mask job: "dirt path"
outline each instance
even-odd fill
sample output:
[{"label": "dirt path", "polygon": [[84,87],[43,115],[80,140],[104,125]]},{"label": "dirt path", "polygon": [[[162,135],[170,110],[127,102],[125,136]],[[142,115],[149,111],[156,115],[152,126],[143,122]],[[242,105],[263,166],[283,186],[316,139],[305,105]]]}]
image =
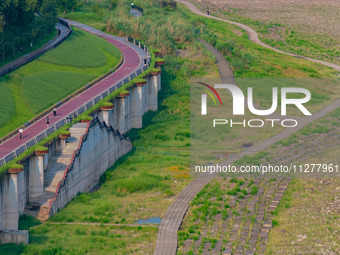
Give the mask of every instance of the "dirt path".
[{"label": "dirt path", "polygon": [[[203,176],[201,175],[195,179],[183,189],[169,206],[163,217],[159,228],[154,255],[171,255],[176,254],[177,248],[177,234],[186,213],[189,207],[189,203],[204,186],[209,183],[211,179],[216,177],[213,175]],[[340,98],[324,108],[316,112],[311,116],[307,117],[300,117],[298,126],[291,128],[287,128],[273,136],[239,153],[231,156],[227,159],[220,163],[220,165],[227,165],[232,164],[237,160],[245,156],[253,155],[267,148],[273,144],[293,134],[310,123],[322,117],[340,107]],[[229,64],[223,56],[216,48],[201,40],[208,50],[212,52],[216,59],[216,63],[219,70],[220,79],[222,83],[235,83],[233,74]]]},{"label": "dirt path", "polygon": [[209,15],[206,14],[200,11],[197,6],[192,3],[187,2],[182,0],[177,0],[175,1],[185,5],[193,12],[201,16],[221,21],[236,25],[238,27],[246,31],[250,40],[255,43],[264,47],[275,51],[281,53],[291,56],[304,59],[324,65],[332,68],[340,72],[340,66],[332,63],[330,63],[323,61],[310,58],[307,57],[294,54],[285,52],[265,44],[259,40],[257,32],[251,28],[245,25],[240,23],[227,20]]}]

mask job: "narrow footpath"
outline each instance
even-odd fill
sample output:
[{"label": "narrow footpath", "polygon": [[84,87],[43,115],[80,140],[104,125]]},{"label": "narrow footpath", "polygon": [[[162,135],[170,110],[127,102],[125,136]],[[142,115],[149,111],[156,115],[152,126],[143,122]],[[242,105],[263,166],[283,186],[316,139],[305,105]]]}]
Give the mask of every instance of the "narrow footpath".
[{"label": "narrow footpath", "polygon": [[330,67],[340,72],[340,66],[335,64],[320,60],[313,59],[311,58],[282,51],[271,46],[264,44],[266,43],[261,42],[256,31],[249,27],[243,24],[236,22],[220,18],[214,16],[208,15],[199,10],[197,6],[192,3],[182,0],[175,0],[176,2],[181,3],[185,5],[194,13],[204,17],[221,21],[229,23],[235,25],[240,28],[244,30],[248,34],[249,40],[257,44],[280,53],[288,55],[294,57],[300,58],[314,62]]}]

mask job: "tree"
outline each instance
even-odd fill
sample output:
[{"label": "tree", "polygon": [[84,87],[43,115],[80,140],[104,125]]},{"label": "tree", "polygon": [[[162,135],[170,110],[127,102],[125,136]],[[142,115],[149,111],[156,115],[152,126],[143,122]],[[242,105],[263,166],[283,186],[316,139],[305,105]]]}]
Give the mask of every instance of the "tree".
[{"label": "tree", "polygon": [[53,19],[57,17],[57,13],[56,4],[54,0],[44,0],[42,4],[40,10],[40,14],[45,20],[49,20]]},{"label": "tree", "polygon": [[45,19],[45,20],[55,18],[57,14],[56,8],[54,0],[1,0],[0,5],[0,18],[3,29],[1,29],[5,32],[15,28],[23,28],[31,24],[37,17],[41,17]]},{"label": "tree", "polygon": [[34,16],[36,12],[40,6],[38,4],[38,0],[3,0],[0,5],[0,12],[3,20],[4,26],[4,30],[6,31],[12,26],[22,27],[25,26],[31,22],[34,18]]},{"label": "tree", "polygon": [[73,13],[74,6],[75,8],[77,4],[77,0],[58,0],[58,3],[60,7],[60,9],[64,11],[65,14],[66,10],[72,10]]}]

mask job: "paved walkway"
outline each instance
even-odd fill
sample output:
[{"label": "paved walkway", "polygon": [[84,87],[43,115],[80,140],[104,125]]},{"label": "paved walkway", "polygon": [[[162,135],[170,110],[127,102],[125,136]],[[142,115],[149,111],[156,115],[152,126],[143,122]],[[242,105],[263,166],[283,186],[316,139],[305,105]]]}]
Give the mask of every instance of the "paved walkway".
[{"label": "paved walkway", "polygon": [[197,6],[192,3],[187,2],[182,0],[177,0],[175,1],[185,5],[193,12],[201,16],[225,22],[235,25],[240,28],[246,31],[250,40],[255,43],[264,47],[275,51],[281,53],[295,57],[304,59],[324,65],[332,68],[340,72],[340,66],[335,64],[326,62],[321,60],[318,60],[295,54],[282,51],[271,46],[265,44],[259,40],[257,32],[251,28],[243,24],[236,22],[219,18],[214,16],[208,15],[199,10]]},{"label": "paved walkway", "polygon": [[[95,96],[105,91],[116,82],[137,70],[138,68],[143,66],[142,60],[147,54],[137,46],[130,43],[126,42],[125,38],[116,37],[103,32],[83,24],[77,22],[69,21],[71,25],[79,27],[96,35],[104,38],[119,49],[124,57],[124,64],[116,71],[87,90],[80,94],[57,109],[57,116],[53,118],[52,114],[49,115],[50,119],[50,124],[51,126],[67,116],[79,107]],[[24,130],[23,139],[20,139],[18,134],[0,145],[0,158],[1,158],[30,140],[47,128],[46,118],[42,118]]]},{"label": "paved walkway", "polygon": [[[176,254],[177,248],[177,234],[189,206],[190,202],[203,187],[210,182],[211,179],[215,178],[215,175],[200,175],[184,188],[169,206],[163,217],[159,228],[154,255],[171,255]],[[287,128],[275,135],[237,154],[232,155],[227,159],[220,163],[220,165],[227,165],[232,164],[237,160],[247,155],[248,156],[253,155],[267,148],[277,142],[288,137],[310,123],[322,117],[340,107],[340,98],[311,116],[299,118],[299,123],[297,127],[293,128]],[[216,48],[201,40],[208,50],[212,52],[216,59],[216,63],[218,68],[221,82],[235,84],[234,77],[230,65],[223,56]],[[226,21],[215,17],[206,15],[198,10],[195,5],[183,1],[175,0],[185,4],[194,12],[200,15],[224,21]],[[332,67],[338,71],[339,66]],[[332,65],[334,64],[326,63]]]}]

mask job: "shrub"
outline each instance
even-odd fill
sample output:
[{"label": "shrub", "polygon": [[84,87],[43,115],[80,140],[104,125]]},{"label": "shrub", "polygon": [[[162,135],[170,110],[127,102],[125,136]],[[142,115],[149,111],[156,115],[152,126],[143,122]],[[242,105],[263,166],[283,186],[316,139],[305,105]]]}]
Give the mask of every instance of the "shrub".
[{"label": "shrub", "polygon": [[258,186],[254,186],[256,185],[252,186],[251,194],[253,195],[257,194],[258,190]]}]

